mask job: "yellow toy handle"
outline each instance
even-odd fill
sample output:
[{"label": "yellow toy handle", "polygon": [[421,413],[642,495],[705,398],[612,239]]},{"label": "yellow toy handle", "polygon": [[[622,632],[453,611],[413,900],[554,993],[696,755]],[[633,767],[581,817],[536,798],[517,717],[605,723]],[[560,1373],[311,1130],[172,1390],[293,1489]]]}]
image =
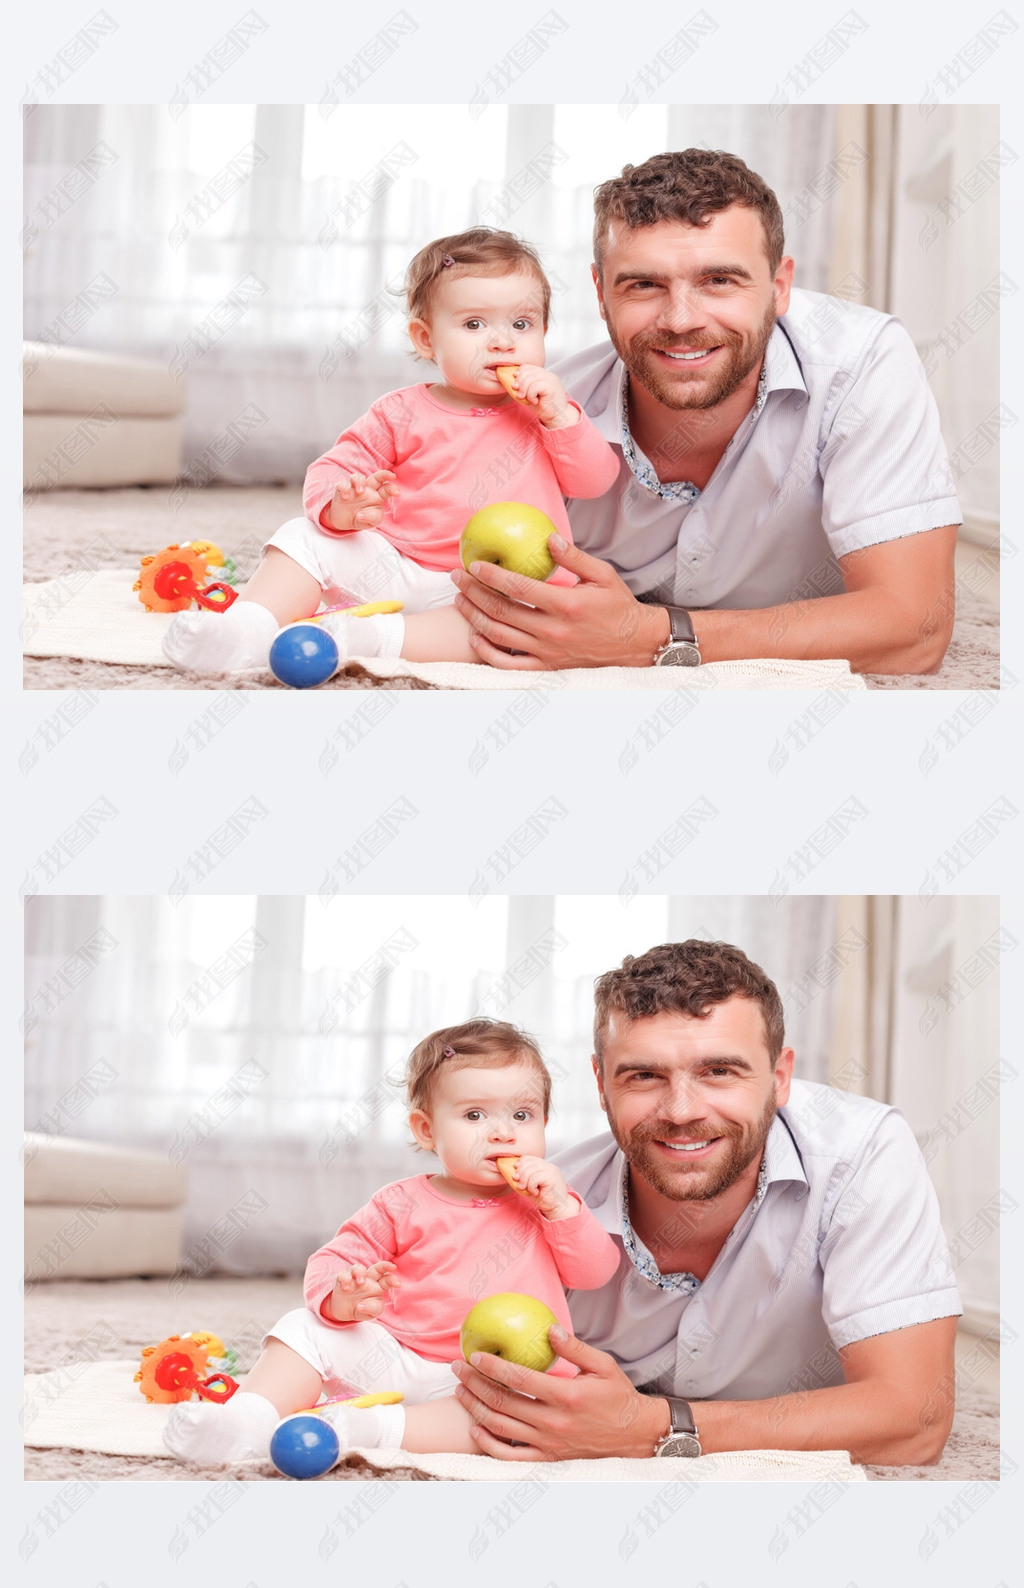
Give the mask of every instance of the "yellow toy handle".
[{"label": "yellow toy handle", "polygon": [[366,617],[381,614],[391,614],[403,610],[403,602],[394,600],[371,602],[347,610],[349,616]]},{"label": "yellow toy handle", "polygon": [[326,1411],[329,1406],[338,1405],[348,1405],[358,1408],[364,1408],[378,1405],[395,1404],[404,1401],[404,1394],[400,1392],[375,1392],[344,1400],[335,1400],[305,1409],[312,1413],[321,1414]]},{"label": "yellow toy handle", "polygon": [[394,1404],[404,1401],[404,1394],[400,1392],[376,1392],[365,1394],[337,1404],[348,1404],[361,1408],[377,1405]]},{"label": "yellow toy handle", "polygon": [[323,612],[312,616],[308,621],[313,622],[318,622],[328,615],[339,613],[356,617],[368,617],[380,614],[390,614],[399,612],[403,610],[403,602],[395,600],[386,600],[367,603],[349,608],[339,607],[329,607]]}]

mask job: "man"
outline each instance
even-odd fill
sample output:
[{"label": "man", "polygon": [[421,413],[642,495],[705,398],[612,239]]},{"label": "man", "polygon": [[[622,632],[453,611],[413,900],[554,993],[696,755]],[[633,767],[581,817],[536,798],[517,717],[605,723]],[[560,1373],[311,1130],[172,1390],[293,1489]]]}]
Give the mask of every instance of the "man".
[{"label": "man", "polygon": [[574,589],[542,586],[485,563],[452,575],[461,591],[455,602],[475,630],[474,646],[481,659],[499,668],[680,664],[755,657],[848,658],[854,671],[924,673],[939,667],[953,628],[953,552],[961,516],[923,367],[904,328],[890,315],[791,287],[795,262],[783,252],[782,214],[774,194],[742,161],[725,153],[695,149],[655,156],[596,190],[593,277],[610,340],[556,366],[568,390],[621,455],[619,480],[604,499],[568,504],[576,547],[553,543],[555,559],[581,579]]},{"label": "man", "polygon": [[475,1418],[474,1435],[484,1453],[515,1461],[604,1456],[690,1455],[744,1449],[847,1449],[855,1461],[899,1465],[937,1462],[952,1426],[956,1319],[961,1310],[925,1164],[904,1118],[891,1107],[792,1078],[794,1051],[783,1046],[783,1011],[777,990],[761,969],[731,945],[693,941],[657,947],[599,978],[596,991],[594,1068],[611,1131],[559,1155],[567,1179],[622,1247],[619,1271],[601,1291],[569,1294],[573,1327],[588,1344],[551,1330],[556,1350],[582,1370],[576,1379],[556,1381],[485,1354],[457,1365],[459,1396]]}]

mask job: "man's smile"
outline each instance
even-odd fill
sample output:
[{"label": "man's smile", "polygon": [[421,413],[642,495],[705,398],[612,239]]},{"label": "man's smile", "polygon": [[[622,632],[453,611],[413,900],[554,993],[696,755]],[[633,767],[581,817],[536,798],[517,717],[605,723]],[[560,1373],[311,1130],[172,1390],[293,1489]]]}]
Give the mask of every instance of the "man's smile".
[{"label": "man's smile", "polygon": [[719,346],[688,351],[663,349],[655,349],[659,355],[676,363],[683,363],[687,365],[698,366],[710,361],[711,357],[721,350]]},{"label": "man's smile", "polygon": [[676,1156],[697,1157],[703,1156],[721,1141],[723,1137],[716,1137],[691,1140],[673,1140],[663,1139],[654,1141],[656,1145]]}]

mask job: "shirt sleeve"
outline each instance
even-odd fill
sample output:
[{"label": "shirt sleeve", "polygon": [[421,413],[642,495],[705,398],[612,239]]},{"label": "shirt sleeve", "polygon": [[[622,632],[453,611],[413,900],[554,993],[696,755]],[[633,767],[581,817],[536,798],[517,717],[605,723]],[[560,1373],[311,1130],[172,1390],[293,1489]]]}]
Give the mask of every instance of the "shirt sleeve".
[{"label": "shirt sleeve", "polygon": [[538,1221],[551,1251],[560,1279],[566,1288],[580,1290],[596,1289],[608,1282],[617,1270],[619,1262],[619,1250],[611,1236],[606,1232],[576,1192],[570,1190],[570,1194],[580,1205],[576,1217],[553,1221],[541,1217]]},{"label": "shirt sleeve", "polygon": [[869,1137],[854,1171],[846,1176],[830,1212],[820,1254],[823,1273],[822,1313],[836,1349],[860,1340],[962,1312],[934,1190],[922,1156],[905,1118],[896,1109],[886,1113]]},{"label": "shirt sleeve", "polygon": [[837,400],[819,460],[823,484],[822,523],[836,556],[931,529],[963,522],[939,425],[938,410],[919,357],[906,330],[898,320],[887,319],[870,345],[861,366]]},{"label": "shirt sleeve", "polygon": [[345,1324],[325,1316],[321,1308],[331,1294],[339,1271],[355,1263],[370,1265],[383,1259],[395,1261],[397,1242],[394,1213],[387,1193],[400,1187],[400,1181],[395,1187],[386,1187],[340,1227],[333,1239],[312,1255],[307,1263],[304,1280],[304,1297],[308,1308],[324,1323],[331,1327],[344,1328]]},{"label": "shirt sleeve", "polygon": [[613,485],[619,474],[619,459],[577,403],[572,403],[580,412],[580,420],[575,424],[552,430],[538,425],[542,441],[554,469],[558,485],[564,495],[575,498],[594,498],[603,496]]},{"label": "shirt sleeve", "polygon": [[303,500],[305,516],[329,534],[339,534],[323,520],[333,499],[335,488],[342,475],[357,472],[365,475],[381,468],[394,469],[397,451],[392,415],[387,411],[383,402],[377,402],[340,436],[333,447],[310,465],[305,477]]}]

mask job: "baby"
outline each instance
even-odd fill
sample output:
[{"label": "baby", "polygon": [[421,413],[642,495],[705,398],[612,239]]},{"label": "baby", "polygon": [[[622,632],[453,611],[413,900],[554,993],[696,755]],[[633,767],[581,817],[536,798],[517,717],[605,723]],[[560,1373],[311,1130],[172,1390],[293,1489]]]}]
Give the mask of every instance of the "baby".
[{"label": "baby", "polygon": [[[183,612],[174,617],[164,641],[165,654],[180,669],[211,677],[266,667],[271,644],[282,625],[314,615],[320,606],[396,600],[405,611],[358,618],[334,612],[321,621],[338,643],[339,656],[402,656],[411,660],[477,661],[468,624],[452,604],[457,593],[449,574],[459,565],[459,538],[469,519],[489,502],[515,500],[546,513],[567,543],[571,538],[563,497],[598,497],[611,487],[619,470],[616,455],[544,364],[551,291],[535,250],[508,232],[481,227],[430,243],[413,258],[405,281],[410,337],[417,356],[435,363],[442,379],[394,391],[378,401],[306,473],[303,516],[289,521],[268,542],[259,568],[239,599],[226,612]],[[559,567],[552,582],[574,584],[575,578]]]},{"label": "baby", "polygon": [[[440,1158],[441,1172],[393,1183],[377,1193],[308,1261],[304,1286],[306,1306],[287,1313],[268,1334],[262,1354],[241,1390],[225,1404],[185,1403],[174,1408],[163,1436],[169,1449],[182,1460],[210,1466],[265,1459],[279,1419],[328,1397],[387,1391],[404,1393],[405,1403],[358,1408],[333,1404],[325,1412],[338,1434],[341,1451],[378,1447],[480,1454],[470,1434],[471,1418],[454,1394],[457,1381],[449,1363],[460,1357],[460,1329],[467,1312],[486,1295],[519,1291],[544,1302],[571,1333],[564,1289],[597,1289],[613,1276],[619,1259],[616,1244],[544,1155],[551,1080],[540,1053],[530,1038],[507,1023],[481,1019],[435,1032],[413,1049],[406,1073],[410,1126],[417,1144]],[[571,1377],[576,1368],[558,1357],[549,1371]],[[515,1158],[513,1190],[497,1162]]]}]

